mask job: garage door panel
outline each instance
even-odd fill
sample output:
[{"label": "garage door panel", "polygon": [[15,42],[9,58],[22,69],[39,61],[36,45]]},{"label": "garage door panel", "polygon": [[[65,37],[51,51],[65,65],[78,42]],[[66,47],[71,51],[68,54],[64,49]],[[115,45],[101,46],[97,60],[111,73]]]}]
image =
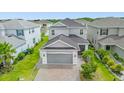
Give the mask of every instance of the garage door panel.
[{"label": "garage door panel", "polygon": [[47,54],[47,63],[50,64],[73,64],[73,58],[72,54]]}]

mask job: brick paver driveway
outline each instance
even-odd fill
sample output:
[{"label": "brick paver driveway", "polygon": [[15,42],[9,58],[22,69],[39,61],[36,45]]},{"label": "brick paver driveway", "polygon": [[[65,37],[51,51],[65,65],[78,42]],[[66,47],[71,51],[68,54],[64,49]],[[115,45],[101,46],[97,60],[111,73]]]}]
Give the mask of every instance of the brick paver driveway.
[{"label": "brick paver driveway", "polygon": [[35,81],[79,81],[80,79],[79,71],[80,65],[80,64],[82,61],[79,57],[79,63],[76,65],[41,65],[37,75],[36,76]]}]

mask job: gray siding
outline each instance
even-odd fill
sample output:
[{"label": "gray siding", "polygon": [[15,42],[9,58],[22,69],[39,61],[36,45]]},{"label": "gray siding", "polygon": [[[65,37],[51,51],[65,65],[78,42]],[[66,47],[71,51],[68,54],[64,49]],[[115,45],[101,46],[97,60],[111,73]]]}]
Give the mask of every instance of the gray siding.
[{"label": "gray siding", "polygon": [[124,50],[116,46],[114,46],[112,47],[112,51],[113,51],[118,54],[123,58],[124,58]]}]

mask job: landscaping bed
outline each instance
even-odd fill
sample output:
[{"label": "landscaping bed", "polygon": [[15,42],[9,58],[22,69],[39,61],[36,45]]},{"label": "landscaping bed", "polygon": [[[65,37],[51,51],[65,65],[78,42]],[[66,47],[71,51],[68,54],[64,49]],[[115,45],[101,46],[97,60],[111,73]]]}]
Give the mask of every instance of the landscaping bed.
[{"label": "landscaping bed", "polygon": [[[120,80],[106,68],[106,66],[101,62],[101,60],[98,59],[95,54],[95,50],[91,50],[91,52],[89,52],[87,55],[88,58],[87,59],[88,59],[88,62],[92,62],[97,65],[97,67],[95,73],[93,73],[93,78],[89,80],[100,81],[101,80],[101,81],[112,81],[112,80]],[[83,74],[81,74],[80,78],[81,77],[81,80],[88,80],[83,77]],[[89,60],[89,59],[91,59]],[[86,51],[85,51],[86,52]],[[93,53],[92,53],[93,52]],[[86,53],[85,53],[86,54]],[[85,59],[85,58],[84,58]]]},{"label": "landscaping bed", "polygon": [[24,59],[13,65],[13,70],[12,71],[1,75],[0,78],[1,81],[10,81],[25,80],[33,80],[35,77],[38,70],[34,68],[36,67],[35,66],[38,62],[40,57],[39,54],[39,49],[48,41],[48,37],[44,37],[43,40],[44,41],[42,41],[34,47],[34,52],[32,54],[28,55],[25,56]]}]

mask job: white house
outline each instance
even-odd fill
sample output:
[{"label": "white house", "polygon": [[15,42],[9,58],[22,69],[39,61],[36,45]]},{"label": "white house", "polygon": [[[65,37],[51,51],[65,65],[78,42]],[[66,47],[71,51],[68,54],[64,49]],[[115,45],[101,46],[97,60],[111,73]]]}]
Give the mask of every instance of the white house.
[{"label": "white house", "polygon": [[0,40],[3,42],[7,42],[11,44],[11,46],[12,44],[15,49],[16,47],[16,52],[15,56],[17,56],[18,53],[23,51],[34,46],[34,45],[40,41],[40,26],[37,24],[24,20],[10,20],[8,21],[7,21],[3,23],[0,24]]},{"label": "white house", "polygon": [[78,62],[78,54],[81,54],[81,52],[88,49],[88,45],[89,45],[87,38],[87,30],[86,25],[83,25],[70,19],[64,19],[66,20],[61,20],[61,21],[56,23],[52,26],[50,27],[49,34],[49,40],[47,44],[45,45],[44,46],[40,51],[40,55],[42,59],[42,63],[45,64],[77,64]]},{"label": "white house", "polygon": [[95,49],[102,48],[107,50],[111,50],[117,53],[122,57],[124,57],[124,21],[123,19],[115,18],[106,18],[102,19],[99,19],[94,21],[89,24],[88,29],[88,38],[91,43],[92,41],[92,44],[97,48]]}]

